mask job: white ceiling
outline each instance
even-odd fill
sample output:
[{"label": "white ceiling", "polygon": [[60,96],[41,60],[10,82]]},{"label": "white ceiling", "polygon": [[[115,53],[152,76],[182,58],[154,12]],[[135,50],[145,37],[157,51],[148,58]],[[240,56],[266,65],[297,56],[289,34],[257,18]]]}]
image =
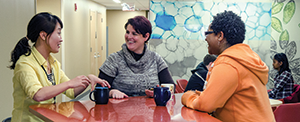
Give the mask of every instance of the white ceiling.
[{"label": "white ceiling", "polygon": [[135,6],[135,10],[149,10],[149,0],[119,0],[122,2],[120,3],[116,3],[112,0],[92,0],[104,6],[109,10],[122,10],[122,6],[121,5],[122,3],[126,3],[130,6],[134,6],[133,5]]}]

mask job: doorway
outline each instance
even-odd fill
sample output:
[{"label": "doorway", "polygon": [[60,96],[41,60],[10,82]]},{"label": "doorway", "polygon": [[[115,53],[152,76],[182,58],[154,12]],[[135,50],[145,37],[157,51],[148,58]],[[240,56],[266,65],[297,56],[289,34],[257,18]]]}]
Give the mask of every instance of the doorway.
[{"label": "doorway", "polygon": [[103,22],[102,14],[98,12],[90,10],[89,12],[90,16],[90,73],[95,75],[98,76],[99,72],[99,70],[98,70],[102,64],[102,58],[101,56],[103,48],[102,43],[102,39],[101,37],[103,36],[101,30]]}]

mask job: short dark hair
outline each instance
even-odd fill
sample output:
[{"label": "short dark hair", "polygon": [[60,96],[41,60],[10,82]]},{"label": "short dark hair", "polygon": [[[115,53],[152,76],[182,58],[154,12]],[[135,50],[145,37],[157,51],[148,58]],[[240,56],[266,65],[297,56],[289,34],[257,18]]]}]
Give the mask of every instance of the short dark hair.
[{"label": "short dark hair", "polygon": [[213,20],[210,27],[214,32],[216,34],[221,31],[224,33],[224,37],[230,45],[233,45],[239,43],[243,43],[245,36],[246,29],[245,28],[245,24],[241,19],[241,17],[231,11],[227,11],[225,10],[224,12],[220,13],[213,17]]},{"label": "short dark hair", "polygon": [[147,43],[151,36],[152,32],[152,27],[150,22],[146,17],[142,16],[136,16],[133,18],[128,19],[128,20],[124,27],[126,29],[128,24],[129,24],[134,28],[136,32],[143,35],[143,37],[145,37],[147,32],[148,34],[149,32],[149,37],[145,43]]},{"label": "short dark hair", "polygon": [[217,56],[216,55],[208,54],[204,57],[203,62],[206,67],[210,62],[214,62],[216,60]]},{"label": "short dark hair", "polygon": [[278,62],[282,62],[282,66],[281,64],[279,73],[280,74],[284,71],[286,70],[290,72],[288,59],[287,58],[285,54],[283,53],[278,53],[274,55],[274,59],[278,61]]}]

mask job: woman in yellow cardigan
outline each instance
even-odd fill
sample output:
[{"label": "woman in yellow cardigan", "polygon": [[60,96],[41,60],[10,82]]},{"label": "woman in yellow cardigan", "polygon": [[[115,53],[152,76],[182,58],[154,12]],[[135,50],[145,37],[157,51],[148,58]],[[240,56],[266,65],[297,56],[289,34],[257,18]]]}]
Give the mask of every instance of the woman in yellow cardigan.
[{"label": "woman in yellow cardigan", "polygon": [[[61,69],[60,63],[49,53],[57,53],[59,50],[62,41],[61,32],[63,25],[61,21],[57,16],[46,13],[39,13],[34,16],[30,21],[27,28],[27,35],[20,40],[15,47],[11,54],[11,60],[12,64],[9,68],[14,70],[13,83],[14,92],[13,90],[14,105],[12,115],[12,122],[19,121],[25,122],[40,121],[40,119],[29,112],[29,106],[34,104],[45,103],[54,103],[56,96],[62,93],[66,94],[68,97],[73,98],[83,92],[90,83],[93,87],[97,83],[103,86],[111,87],[105,80],[102,80],[95,76],[91,75],[86,76],[82,75],[70,80]],[[31,48],[28,42],[29,40],[34,44]]]}]

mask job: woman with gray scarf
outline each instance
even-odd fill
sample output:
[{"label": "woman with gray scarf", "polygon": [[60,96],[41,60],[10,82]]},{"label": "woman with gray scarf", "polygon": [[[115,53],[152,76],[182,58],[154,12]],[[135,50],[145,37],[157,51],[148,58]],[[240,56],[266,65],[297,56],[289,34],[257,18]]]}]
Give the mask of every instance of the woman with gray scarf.
[{"label": "woman with gray scarf", "polygon": [[129,19],[125,25],[126,32],[125,35],[125,41],[126,43],[122,45],[122,50],[111,54],[106,60],[100,68],[100,72],[98,77],[105,80],[109,82],[111,86],[109,96],[113,98],[119,98],[117,99],[133,96],[141,96],[146,95],[153,98],[153,91],[147,89],[154,87],[163,83],[175,84],[168,70],[168,67],[164,60],[156,53],[147,49],[147,43],[151,35],[152,31],[152,27],[150,21],[146,18],[142,16],[138,16]]}]

